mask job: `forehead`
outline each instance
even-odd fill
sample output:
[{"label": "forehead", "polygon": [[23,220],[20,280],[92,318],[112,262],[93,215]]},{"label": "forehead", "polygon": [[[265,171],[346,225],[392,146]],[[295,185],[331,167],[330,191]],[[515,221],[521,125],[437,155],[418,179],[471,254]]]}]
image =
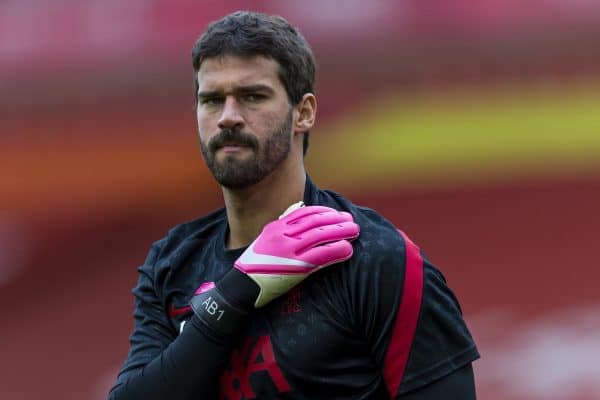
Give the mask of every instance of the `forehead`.
[{"label": "forehead", "polygon": [[210,90],[228,90],[240,86],[244,86],[260,84],[268,85],[275,89],[280,88],[285,91],[279,79],[278,73],[279,65],[275,60],[262,56],[256,56],[246,57],[226,55],[221,57],[209,58],[203,61],[197,74],[199,91]]}]

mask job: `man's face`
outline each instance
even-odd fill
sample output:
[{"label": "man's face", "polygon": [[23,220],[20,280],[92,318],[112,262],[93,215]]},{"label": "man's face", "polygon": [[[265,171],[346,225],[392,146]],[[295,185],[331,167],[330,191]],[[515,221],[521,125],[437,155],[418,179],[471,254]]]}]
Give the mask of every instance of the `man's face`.
[{"label": "man's face", "polygon": [[257,183],[276,169],[286,158],[290,151],[292,136],[293,113],[284,87],[277,75],[279,65],[276,61],[260,56],[248,57],[224,56],[203,61],[197,75],[199,89],[198,92],[197,119],[202,152],[208,167],[221,185],[231,189],[242,189]]}]

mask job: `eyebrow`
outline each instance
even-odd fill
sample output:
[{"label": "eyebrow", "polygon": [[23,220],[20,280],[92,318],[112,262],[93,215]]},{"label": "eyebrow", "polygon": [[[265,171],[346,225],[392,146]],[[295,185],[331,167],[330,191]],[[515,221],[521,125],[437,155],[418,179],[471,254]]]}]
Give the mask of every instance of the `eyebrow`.
[{"label": "eyebrow", "polygon": [[[262,84],[254,84],[256,85],[251,85],[236,87],[232,92],[236,94],[243,94],[259,92],[265,92],[269,94],[275,93],[274,91],[270,86]],[[221,96],[225,94],[223,91],[215,90],[212,91],[204,91],[198,92],[197,96],[199,99],[204,98],[209,98]]]}]

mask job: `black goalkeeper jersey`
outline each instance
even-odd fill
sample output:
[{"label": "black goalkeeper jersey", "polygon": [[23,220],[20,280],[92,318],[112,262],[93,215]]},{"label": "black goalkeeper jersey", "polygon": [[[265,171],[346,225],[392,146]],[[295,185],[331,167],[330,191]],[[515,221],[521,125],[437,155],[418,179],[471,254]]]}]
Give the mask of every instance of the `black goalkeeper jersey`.
[{"label": "black goalkeeper jersey", "polygon": [[[403,233],[375,211],[355,205],[337,193],[318,189],[307,177],[304,201],[306,205],[322,205],[350,212],[361,229],[360,237],[353,242],[354,254],[350,260],[324,269],[313,274],[287,294],[252,313],[251,317],[229,348],[229,359],[209,388],[203,387],[193,399],[207,398],[237,400],[244,399],[373,399],[395,398],[401,394],[432,382],[464,366],[480,356],[463,319],[458,302],[442,275]],[[154,245],[144,265],[139,268],[140,278],[133,292],[136,298],[134,314],[136,324],[130,339],[131,347],[117,382],[122,383],[162,353],[183,331],[193,314],[188,303],[196,289],[203,283],[219,281],[245,249],[227,250],[225,244],[228,228],[225,209],[220,209],[203,218],[177,226],[163,239]],[[201,358],[196,363],[207,362]]]}]

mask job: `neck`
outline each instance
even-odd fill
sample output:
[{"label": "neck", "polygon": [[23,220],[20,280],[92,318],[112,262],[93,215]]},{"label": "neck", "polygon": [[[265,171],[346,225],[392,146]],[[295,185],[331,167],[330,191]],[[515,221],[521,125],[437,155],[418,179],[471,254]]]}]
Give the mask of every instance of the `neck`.
[{"label": "neck", "polygon": [[306,177],[303,162],[294,168],[284,165],[253,186],[239,190],[234,190],[223,188],[223,193],[229,226],[229,235],[226,246],[231,249],[243,247],[251,243],[260,233],[267,223],[277,219],[290,205],[303,199]]}]

